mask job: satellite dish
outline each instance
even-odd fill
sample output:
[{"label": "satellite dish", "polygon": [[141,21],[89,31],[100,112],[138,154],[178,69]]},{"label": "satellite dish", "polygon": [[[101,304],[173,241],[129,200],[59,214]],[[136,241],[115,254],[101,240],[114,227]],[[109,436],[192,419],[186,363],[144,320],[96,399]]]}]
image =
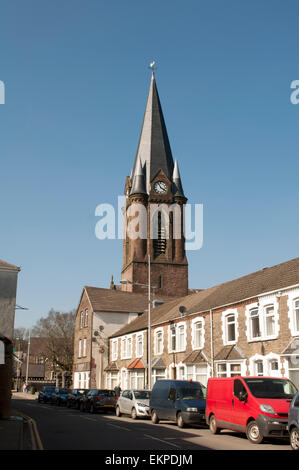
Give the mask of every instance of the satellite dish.
[{"label": "satellite dish", "polygon": [[94,336],[98,336],[99,335],[98,331],[94,331]]},{"label": "satellite dish", "polygon": [[103,331],[104,330],[104,326],[102,325],[100,325],[99,328],[100,331]]},{"label": "satellite dish", "polygon": [[185,306],[180,306],[179,309],[179,313],[180,311],[181,315],[184,315],[185,314],[187,309],[186,308]]}]

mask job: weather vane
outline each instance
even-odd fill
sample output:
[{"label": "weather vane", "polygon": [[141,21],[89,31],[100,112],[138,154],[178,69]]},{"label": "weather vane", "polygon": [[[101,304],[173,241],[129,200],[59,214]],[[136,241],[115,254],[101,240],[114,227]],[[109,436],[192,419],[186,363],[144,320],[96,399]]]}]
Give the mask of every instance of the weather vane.
[{"label": "weather vane", "polygon": [[149,67],[152,71],[153,72],[158,68],[156,67],[155,66],[156,62],[154,61],[152,61],[149,65]]}]

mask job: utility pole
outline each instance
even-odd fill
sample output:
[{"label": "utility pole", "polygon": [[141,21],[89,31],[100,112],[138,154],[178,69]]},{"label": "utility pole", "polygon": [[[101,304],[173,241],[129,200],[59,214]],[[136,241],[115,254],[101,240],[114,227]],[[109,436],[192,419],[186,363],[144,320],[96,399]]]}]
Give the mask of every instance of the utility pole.
[{"label": "utility pole", "polygon": [[27,351],[27,359],[26,376],[26,386],[28,383],[29,366],[30,345],[30,328],[29,330],[28,344]]}]

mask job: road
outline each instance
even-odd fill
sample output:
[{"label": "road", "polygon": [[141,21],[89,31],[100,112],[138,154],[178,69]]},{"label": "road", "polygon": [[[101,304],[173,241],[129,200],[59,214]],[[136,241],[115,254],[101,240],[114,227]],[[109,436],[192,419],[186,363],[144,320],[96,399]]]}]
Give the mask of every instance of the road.
[{"label": "road", "polygon": [[113,414],[92,414],[57,406],[39,403],[35,400],[29,400],[16,398],[12,399],[12,408],[32,417],[36,422],[44,450],[161,450],[165,451],[208,450],[291,450],[288,440],[269,440],[259,445],[250,444],[245,435],[224,430],[218,435],[212,435],[209,430],[198,427],[179,429],[174,423],[152,424],[150,420],[139,419],[134,421],[129,417],[123,417],[118,418]]}]

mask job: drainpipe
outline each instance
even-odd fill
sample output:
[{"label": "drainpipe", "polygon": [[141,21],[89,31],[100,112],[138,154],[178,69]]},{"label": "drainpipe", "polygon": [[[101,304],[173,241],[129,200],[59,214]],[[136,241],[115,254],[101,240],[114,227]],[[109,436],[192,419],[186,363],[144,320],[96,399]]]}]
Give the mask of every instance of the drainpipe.
[{"label": "drainpipe", "polygon": [[211,336],[210,334],[211,340],[210,348],[211,358],[211,367],[212,369],[211,376],[214,377],[214,351],[213,328],[213,313],[211,308],[210,311],[210,322]]}]

